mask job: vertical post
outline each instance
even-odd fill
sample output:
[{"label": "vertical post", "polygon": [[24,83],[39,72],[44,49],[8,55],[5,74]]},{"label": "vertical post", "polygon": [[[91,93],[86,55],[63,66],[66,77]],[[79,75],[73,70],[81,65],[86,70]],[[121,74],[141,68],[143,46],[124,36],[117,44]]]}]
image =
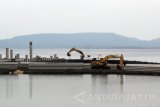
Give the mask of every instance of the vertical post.
[{"label": "vertical post", "polygon": [[6,59],[9,59],[9,48],[6,48]]},{"label": "vertical post", "polygon": [[29,48],[30,56],[30,60],[32,60],[32,42],[29,42]]},{"label": "vertical post", "polygon": [[2,54],[0,54],[0,61],[2,58]]},{"label": "vertical post", "polygon": [[58,59],[57,58],[57,54],[54,54],[54,60]]},{"label": "vertical post", "polygon": [[17,54],[17,59],[20,59],[20,54]]},{"label": "vertical post", "polygon": [[28,62],[28,55],[25,55],[25,61]]},{"label": "vertical post", "polygon": [[13,50],[10,50],[10,59],[13,59]]}]

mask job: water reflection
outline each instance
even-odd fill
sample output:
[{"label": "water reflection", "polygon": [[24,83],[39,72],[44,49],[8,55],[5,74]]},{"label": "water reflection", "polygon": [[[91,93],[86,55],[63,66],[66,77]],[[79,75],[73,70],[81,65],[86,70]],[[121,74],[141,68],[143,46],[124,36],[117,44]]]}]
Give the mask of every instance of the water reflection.
[{"label": "water reflection", "polygon": [[[11,75],[7,76],[7,75],[5,76],[0,76],[0,87],[1,85],[0,92],[0,99],[29,99],[29,94],[30,96],[31,98],[32,96],[32,80],[30,78],[32,77],[28,75],[18,75],[20,76]],[[29,88],[30,90],[27,89]]]},{"label": "water reflection", "polygon": [[[7,76],[1,76],[0,81],[1,88],[0,89],[0,99],[28,99],[37,98],[37,95],[43,94],[40,92],[46,92],[51,91],[49,92],[53,93],[52,90],[55,91],[62,90],[71,90],[79,87],[80,88],[75,90],[81,91],[85,90],[85,91],[93,93],[108,93],[113,92],[113,88],[115,91],[115,92],[119,92],[122,93],[123,91],[123,75],[116,75],[112,76],[104,75],[87,75],[71,76],[64,76],[60,75],[54,76],[47,76],[36,75],[38,76],[30,75],[20,75],[18,76],[11,75]],[[117,84],[119,85],[117,88]],[[83,88],[80,87],[83,86]],[[71,85],[72,83],[72,87]],[[111,86],[112,84],[112,88]],[[5,92],[5,96],[4,94]]]},{"label": "water reflection", "polygon": [[[91,106],[95,107],[97,106],[101,106],[103,107],[108,106],[117,107],[115,106],[124,107],[132,106],[135,107],[145,107],[149,105],[150,104],[151,106],[160,104],[159,103],[160,97],[159,95],[160,91],[160,85],[159,87],[160,78],[158,77],[146,76],[135,76],[113,75],[21,75],[17,76],[11,75],[2,75],[4,76],[0,76],[0,105],[2,105],[5,107],[9,107],[13,105],[15,104],[16,107],[20,107],[24,105],[32,107],[38,106],[40,107],[49,106],[47,107],[56,106],[71,106],[69,105],[80,107],[80,102],[78,102],[72,97],[82,92],[85,92],[85,97],[88,95],[104,95],[102,94],[109,95],[115,94],[122,95],[128,95],[149,94],[153,94],[157,95],[155,100],[144,101],[146,100],[141,100],[127,101],[122,99],[114,101],[87,101],[87,102],[84,106],[86,107]],[[14,101],[14,104],[13,103],[12,101]]]},{"label": "water reflection", "polygon": [[32,77],[32,76],[29,76],[29,98],[32,99],[32,92],[33,94],[32,89],[33,84]]},{"label": "water reflection", "polygon": [[[92,75],[91,77],[92,83],[91,85],[94,92],[96,92],[96,88],[98,92],[106,92],[106,93],[111,91],[112,89],[113,87],[117,93],[118,90],[118,92],[123,93],[124,78],[124,76],[122,75],[115,75],[109,76],[111,75],[107,76],[109,75]],[[118,87],[116,86],[119,85]],[[115,87],[117,88],[114,88]]]},{"label": "water reflection", "polygon": [[0,89],[1,94],[1,98],[5,98],[3,95],[4,93],[6,97],[6,99],[10,99],[15,98],[13,97],[18,95],[18,93],[19,89],[18,91],[19,85],[17,81],[20,79],[15,77],[17,76],[5,76],[5,78],[1,78],[0,82],[1,81],[0,85],[1,83],[1,91]]}]

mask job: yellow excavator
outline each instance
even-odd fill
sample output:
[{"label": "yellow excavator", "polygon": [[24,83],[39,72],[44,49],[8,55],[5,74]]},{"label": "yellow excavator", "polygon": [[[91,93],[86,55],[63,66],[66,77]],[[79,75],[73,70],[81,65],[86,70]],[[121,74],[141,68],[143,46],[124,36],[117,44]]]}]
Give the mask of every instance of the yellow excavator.
[{"label": "yellow excavator", "polygon": [[73,51],[75,51],[79,53],[80,55],[80,59],[83,60],[85,56],[83,52],[80,50],[76,48],[72,48],[72,50],[71,48],[69,52],[67,52],[67,56],[71,56],[70,52],[71,53]]},{"label": "yellow excavator", "polygon": [[125,65],[126,65],[124,59],[123,54],[119,55],[107,55],[107,56],[103,58],[98,61],[95,60],[95,58],[92,62],[91,60],[91,68],[94,69],[110,69],[109,65],[108,67],[107,64],[108,59],[113,58],[115,59],[120,58],[119,64],[117,64],[117,69],[120,70],[124,69]]}]

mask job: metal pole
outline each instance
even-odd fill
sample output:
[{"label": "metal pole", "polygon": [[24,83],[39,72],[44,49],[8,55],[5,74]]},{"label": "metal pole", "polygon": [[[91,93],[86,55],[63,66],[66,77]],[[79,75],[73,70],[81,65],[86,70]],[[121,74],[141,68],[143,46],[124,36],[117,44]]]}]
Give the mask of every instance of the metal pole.
[{"label": "metal pole", "polygon": [[29,42],[29,48],[30,56],[30,60],[32,60],[32,42]]}]

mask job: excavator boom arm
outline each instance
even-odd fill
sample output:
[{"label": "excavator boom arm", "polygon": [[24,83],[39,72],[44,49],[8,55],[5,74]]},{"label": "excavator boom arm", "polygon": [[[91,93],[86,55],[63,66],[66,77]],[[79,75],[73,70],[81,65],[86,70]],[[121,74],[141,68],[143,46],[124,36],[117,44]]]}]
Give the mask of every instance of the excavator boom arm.
[{"label": "excavator boom arm", "polygon": [[83,60],[85,56],[83,52],[81,50],[74,48],[72,48],[68,53],[67,51],[67,56],[71,56],[70,52],[71,53],[73,51],[74,51],[78,52],[81,56],[81,60]]},{"label": "excavator boom arm", "polygon": [[113,58],[120,58],[120,62],[117,66],[118,69],[122,69],[125,65],[125,61],[124,60],[123,54],[119,55],[108,55],[100,60],[101,61],[92,61],[91,64],[92,68],[97,67],[102,67],[106,66],[106,61],[107,63],[108,59]]}]

